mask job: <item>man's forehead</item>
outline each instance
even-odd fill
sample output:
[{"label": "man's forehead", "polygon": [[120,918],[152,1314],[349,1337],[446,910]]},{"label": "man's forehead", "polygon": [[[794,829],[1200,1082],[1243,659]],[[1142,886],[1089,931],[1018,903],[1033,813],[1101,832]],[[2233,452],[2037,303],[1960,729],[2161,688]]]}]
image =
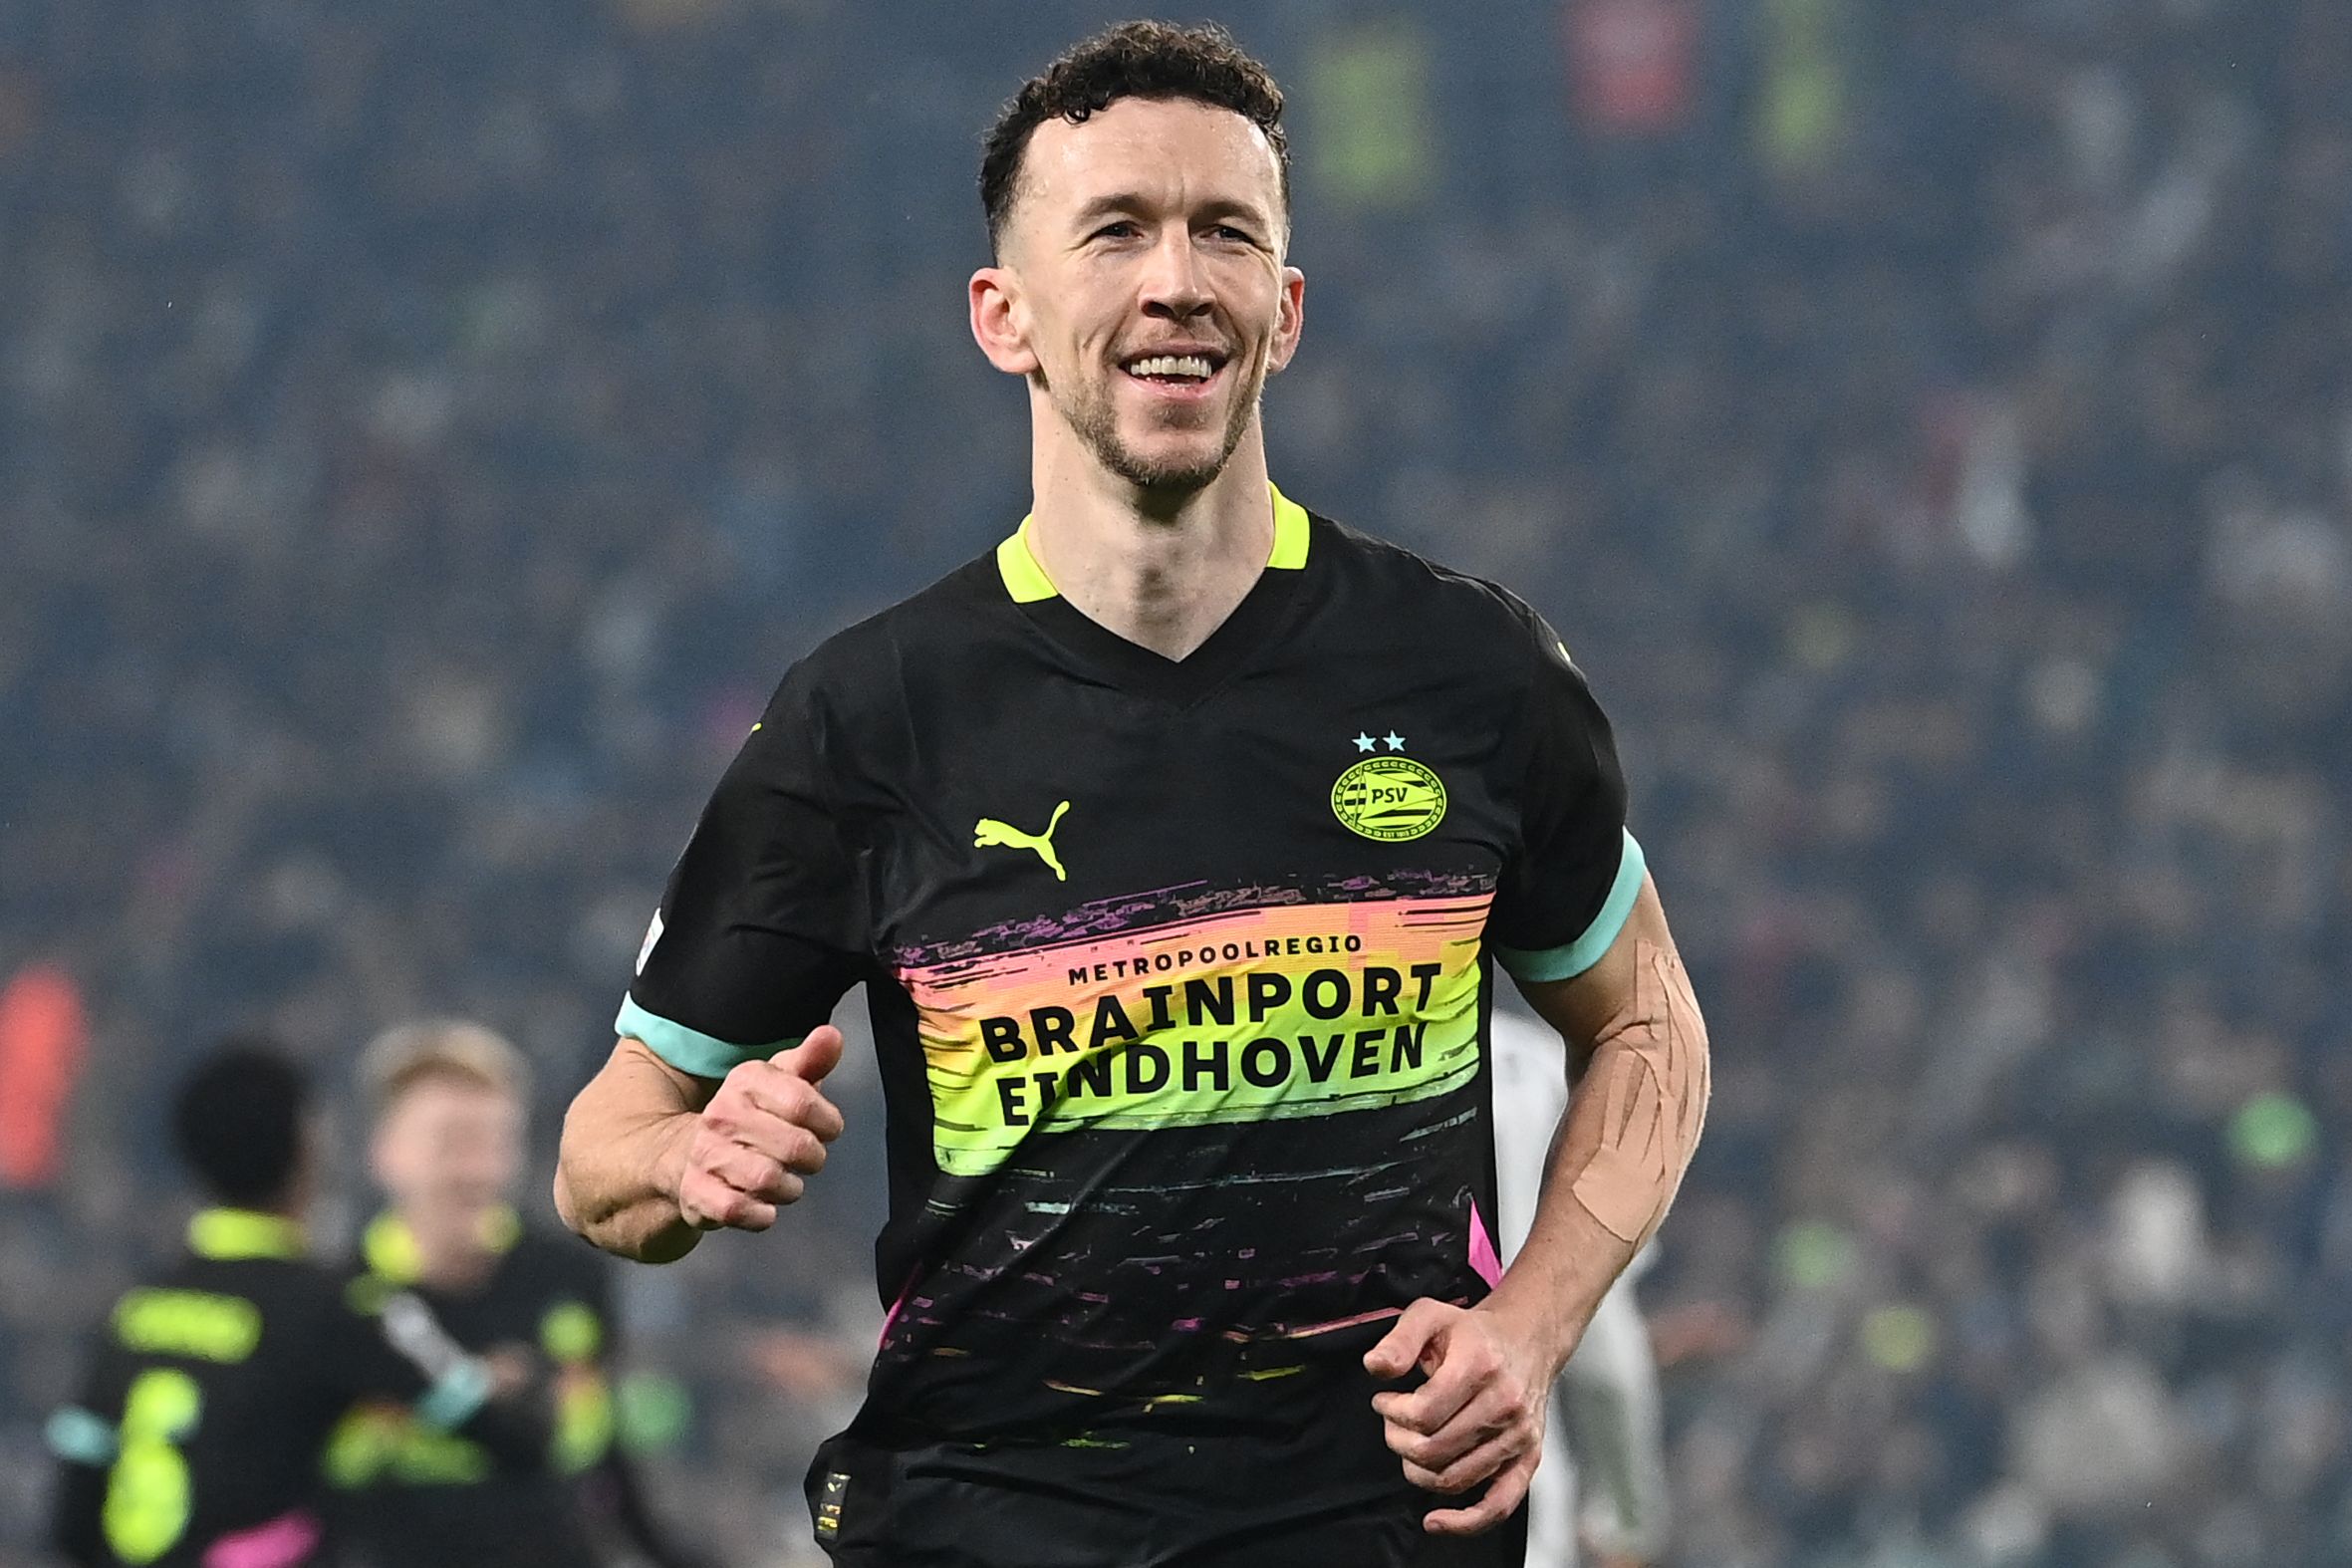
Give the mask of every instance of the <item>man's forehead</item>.
[{"label": "man's forehead", "polygon": [[1023,197],[1048,210],[1072,210],[1107,195],[1130,192],[1163,199],[1246,201],[1279,216],[1280,163],[1259,127],[1235,112],[1189,100],[1123,99],[1079,123],[1051,118],[1035,128],[1023,158]]}]

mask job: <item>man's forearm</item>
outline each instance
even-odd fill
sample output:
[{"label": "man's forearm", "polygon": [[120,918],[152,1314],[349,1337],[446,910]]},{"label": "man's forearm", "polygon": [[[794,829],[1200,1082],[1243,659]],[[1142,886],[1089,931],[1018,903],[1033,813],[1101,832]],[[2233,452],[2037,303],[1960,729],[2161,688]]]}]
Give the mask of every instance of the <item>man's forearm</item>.
[{"label": "man's forearm", "polygon": [[1566,1033],[1594,1015],[1595,992],[1609,999],[1606,1017],[1589,1031],[1593,1050],[1556,1142],[1530,1235],[1488,1302],[1543,1350],[1555,1375],[1612,1283],[1666,1215],[1697,1147],[1710,1090],[1705,1026],[1661,915],[1646,896],[1626,933],[1581,997],[1553,996]]},{"label": "man's forearm", "polygon": [[1484,1305],[1542,1351],[1543,1385],[1547,1387],[1569,1357],[1605,1294],[1634,1256],[1635,1246],[1610,1232],[1576,1198],[1573,1192],[1599,1145],[1602,1134],[1600,1096],[1582,1091],[1573,1098],[1550,1156],[1531,1232]]},{"label": "man's forearm", "polygon": [[564,1122],[555,1189],[557,1209],[566,1225],[604,1250],[645,1262],[669,1262],[689,1251],[702,1233],[682,1219],[676,1195],[687,1144],[695,1127],[699,1106],[691,1082],[656,1060],[637,1041],[623,1041],[606,1065],[577,1096]]}]

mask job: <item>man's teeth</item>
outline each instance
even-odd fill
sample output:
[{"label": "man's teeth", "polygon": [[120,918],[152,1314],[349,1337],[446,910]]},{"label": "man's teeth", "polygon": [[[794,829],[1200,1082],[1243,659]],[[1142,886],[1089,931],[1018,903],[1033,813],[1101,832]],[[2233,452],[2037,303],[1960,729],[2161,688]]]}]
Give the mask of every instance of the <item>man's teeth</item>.
[{"label": "man's teeth", "polygon": [[1142,377],[1176,377],[1205,380],[1213,374],[1213,367],[1204,356],[1158,356],[1137,361],[1129,367],[1130,374]]}]

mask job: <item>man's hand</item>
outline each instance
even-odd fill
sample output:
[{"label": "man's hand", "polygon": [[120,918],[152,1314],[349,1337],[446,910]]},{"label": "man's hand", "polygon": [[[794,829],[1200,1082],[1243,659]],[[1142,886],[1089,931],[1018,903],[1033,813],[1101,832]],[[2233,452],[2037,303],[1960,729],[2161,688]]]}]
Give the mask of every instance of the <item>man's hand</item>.
[{"label": "man's hand", "polygon": [[673,1189],[680,1218],[699,1231],[725,1227],[762,1232],[774,1223],[779,1206],[798,1200],[805,1188],[804,1177],[823,1169],[829,1144],[843,1132],[843,1117],[817,1087],[841,1060],[844,1040],[839,1030],[827,1024],[814,1030],[798,1045],[767,1059],[734,1067],[702,1112],[680,1127],[685,1137]]},{"label": "man's hand", "polygon": [[1425,1528],[1434,1534],[1475,1535],[1503,1521],[1522,1503],[1540,1457],[1549,1382],[1533,1348],[1516,1342],[1492,1313],[1425,1298],[1414,1302],[1381,1342],[1365,1355],[1365,1367],[1378,1378],[1400,1378],[1418,1366],[1429,1375],[1419,1390],[1376,1393],[1371,1404],[1384,1421],[1387,1444],[1402,1457],[1405,1476],[1415,1484],[1443,1495],[1457,1495],[1487,1481],[1486,1493],[1469,1506],[1435,1510],[1425,1516]]}]

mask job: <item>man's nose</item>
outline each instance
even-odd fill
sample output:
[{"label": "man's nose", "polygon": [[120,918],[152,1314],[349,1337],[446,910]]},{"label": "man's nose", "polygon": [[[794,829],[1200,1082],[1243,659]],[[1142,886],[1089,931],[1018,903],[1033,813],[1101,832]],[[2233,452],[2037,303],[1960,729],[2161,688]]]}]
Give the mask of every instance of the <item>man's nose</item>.
[{"label": "man's nose", "polygon": [[1153,251],[1143,284],[1143,305],[1147,315],[1181,321],[1205,312],[1211,303],[1204,274],[1187,230],[1179,226],[1165,234]]}]

